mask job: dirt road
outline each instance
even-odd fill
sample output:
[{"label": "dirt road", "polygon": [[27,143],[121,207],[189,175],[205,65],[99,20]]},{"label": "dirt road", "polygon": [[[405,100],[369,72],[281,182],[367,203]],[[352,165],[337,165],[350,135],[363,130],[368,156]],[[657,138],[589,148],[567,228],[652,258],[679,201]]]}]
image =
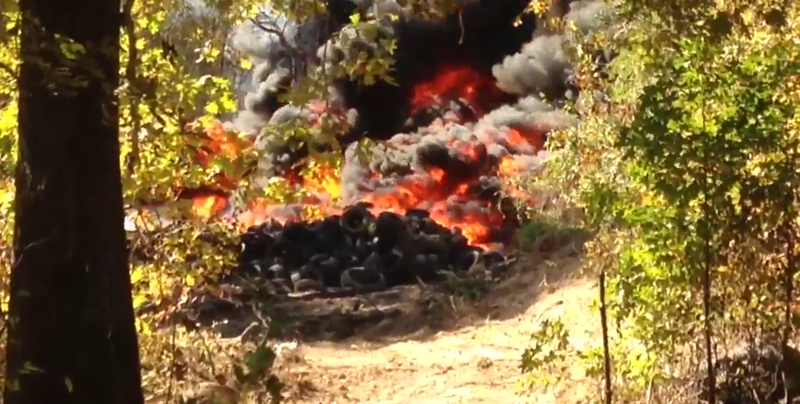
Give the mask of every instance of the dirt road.
[{"label": "dirt road", "polygon": [[[580,344],[596,334],[599,324],[589,308],[596,293],[591,284],[580,275],[580,261],[576,258],[567,258],[556,262],[528,264],[517,269],[517,274],[496,287],[475,306],[455,305],[448,315],[453,325],[442,331],[435,332],[423,326],[413,334],[364,342],[358,334],[340,343],[322,342],[301,343],[284,353],[284,365],[294,381],[290,402],[306,404],[332,404],[357,403],[372,404],[539,403],[556,402],[552,394],[532,393],[522,394],[519,366],[521,353],[529,344],[529,337],[543,318],[565,317],[573,342]],[[560,395],[560,402],[564,403],[564,393],[587,393],[586,389],[568,389]],[[398,325],[404,320],[393,319]]]}]

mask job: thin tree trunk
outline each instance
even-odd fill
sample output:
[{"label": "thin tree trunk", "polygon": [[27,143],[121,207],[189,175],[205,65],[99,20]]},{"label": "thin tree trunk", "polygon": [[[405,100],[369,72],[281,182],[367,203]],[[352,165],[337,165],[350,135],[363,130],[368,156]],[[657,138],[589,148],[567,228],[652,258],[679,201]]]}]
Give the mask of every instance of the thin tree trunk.
[{"label": "thin tree trunk", "polygon": [[[118,107],[113,92],[119,81],[120,2],[111,0],[20,0],[23,17],[21,52],[19,123],[20,150],[16,178],[14,264],[11,275],[10,323],[7,356],[7,387],[3,398],[6,404],[139,404],[143,402],[140,381],[140,370],[125,243],[121,189],[118,122]],[[81,45],[84,53],[68,41]]]},{"label": "thin tree trunk", "polygon": [[613,397],[612,376],[610,348],[608,325],[608,311],[606,303],[606,269],[602,267],[599,279],[600,308],[602,336],[604,365],[604,404],[611,404],[613,401]]}]

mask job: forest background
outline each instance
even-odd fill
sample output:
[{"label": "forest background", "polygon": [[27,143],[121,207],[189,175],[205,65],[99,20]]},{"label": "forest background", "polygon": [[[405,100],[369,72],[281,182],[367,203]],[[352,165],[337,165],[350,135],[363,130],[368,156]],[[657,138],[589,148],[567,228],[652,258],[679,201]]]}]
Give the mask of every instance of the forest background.
[{"label": "forest background", "polygon": [[[789,1],[621,1],[614,3],[614,34],[591,37],[569,52],[579,65],[578,78],[584,90],[574,109],[582,124],[551,136],[547,147],[553,152],[544,177],[508,179],[532,188],[557,189],[561,206],[580,207],[584,213],[580,220],[558,225],[582,228],[593,235],[583,249],[588,276],[598,279],[597,315],[602,317],[604,339],[589,349],[574,349],[561,321],[544,321],[520,360],[523,372],[535,386],[572,382],[558,376],[564,365],[578,363],[599,380],[604,399],[668,397],[687,397],[687,375],[704,373],[719,353],[757,338],[793,342],[798,318],[794,301],[797,259],[799,162],[797,109],[800,101],[800,5]],[[121,29],[120,77],[120,162],[124,205],[128,212],[143,208],[143,201],[173,198],[175,183],[187,186],[207,183],[220,173],[238,179],[247,161],[258,157],[258,151],[243,139],[228,138],[241,146],[235,156],[218,156],[205,165],[188,164],[199,140],[188,141],[187,123],[220,136],[215,121],[239,110],[242,87],[253,64],[229,47],[228,39],[234,27],[257,14],[260,2],[138,0],[129,2]],[[235,259],[235,252],[202,241],[209,232],[219,239],[236,237],[238,229],[212,217],[183,221],[168,228],[134,232],[132,242],[152,246],[153,256],[145,265],[132,261],[130,272],[135,310],[149,304],[157,308],[136,317],[144,393],[150,398],[172,392],[176,372],[160,359],[179,349],[198,359],[214,349],[229,352],[225,365],[197,371],[220,389],[228,388],[213,373],[240,381],[233,393],[241,397],[278,392],[281,383],[269,373],[275,356],[268,343],[243,344],[234,351],[196,332],[175,326],[169,334],[152,330],[199,280],[218,275]],[[13,258],[15,171],[18,153],[17,103],[21,20],[18,2],[5,0],[0,5],[0,213],[0,287],[0,330],[6,330]],[[316,0],[272,1],[271,6],[289,18],[301,20],[325,10]],[[290,100],[305,104],[339,71],[330,71],[331,76],[294,86]],[[305,174],[310,177],[337,167],[337,153],[315,155]],[[611,47],[618,55],[602,75],[593,70],[593,49]],[[368,81],[390,77],[387,60],[369,60],[360,70]],[[303,196],[278,180],[259,196],[284,201]],[[421,3],[417,9],[433,18],[454,6],[443,0],[437,4]],[[521,234],[536,234],[543,221],[559,221],[561,216],[548,212]],[[309,137],[319,135],[301,126],[280,132],[282,136]],[[169,211],[188,212],[199,207],[185,202],[168,204]],[[83,52],[79,45],[65,41],[60,48],[66,54]],[[547,9],[546,3],[531,5],[531,12]],[[350,23],[361,28],[370,23],[354,18]],[[14,389],[14,380],[5,380],[5,389]]]}]

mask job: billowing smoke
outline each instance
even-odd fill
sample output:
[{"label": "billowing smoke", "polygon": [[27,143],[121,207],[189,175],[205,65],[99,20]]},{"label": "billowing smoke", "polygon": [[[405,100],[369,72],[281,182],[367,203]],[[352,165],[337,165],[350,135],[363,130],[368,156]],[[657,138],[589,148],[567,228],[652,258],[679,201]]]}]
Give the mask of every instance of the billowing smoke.
[{"label": "billowing smoke", "polygon": [[[310,127],[333,109],[344,116],[345,134],[338,139],[344,150],[344,165],[340,177],[344,205],[366,200],[378,208],[409,207],[425,209],[452,222],[479,222],[501,233],[479,235],[487,241],[504,241],[505,228],[517,228],[516,217],[501,189],[500,176],[508,174],[532,175],[542,166],[544,143],[549,132],[577,125],[577,118],[557,108],[564,100],[574,98],[578,90],[574,84],[572,66],[562,47],[572,36],[537,32],[537,18],[523,13],[529,0],[477,0],[464,3],[459,12],[435,21],[418,18],[391,0],[354,3],[343,0],[327,4],[331,13],[296,24],[267,9],[258,19],[239,28],[233,38],[234,47],[250,55],[256,64],[253,74],[253,86],[245,97],[244,109],[232,124],[237,130],[259,137],[257,145],[262,152],[257,177],[263,180],[286,172],[307,154],[307,149],[273,140],[271,129],[298,119]],[[366,53],[372,56],[387,56],[378,41],[389,38],[396,40],[393,71],[394,84],[380,82],[367,86],[348,77],[335,80],[327,98],[316,105],[283,105],[278,99],[299,77],[331,70]],[[571,10],[564,17],[585,34],[603,28],[599,17],[605,6],[598,1],[558,2]],[[437,94],[437,102],[421,105],[412,101],[420,84],[432,82],[449,73],[456,78],[453,94]],[[377,36],[369,39],[352,27],[338,31],[355,9],[378,17],[372,23]],[[365,137],[380,141],[365,156],[356,152],[355,142]],[[465,87],[472,89],[471,95],[462,93]]]},{"label": "billowing smoke", "polygon": [[[345,154],[346,162],[342,174],[343,196],[346,201],[353,202],[378,195],[408,195],[414,193],[407,191],[423,182],[420,177],[428,177],[437,169],[444,173],[445,178],[431,182],[432,189],[419,190],[418,195],[426,195],[426,201],[447,200],[449,210],[467,205],[474,210],[483,210],[487,205],[497,205],[500,192],[500,182],[489,174],[502,162],[516,173],[531,174],[540,167],[546,155],[543,151],[544,140],[549,132],[574,126],[578,123],[578,118],[552,106],[555,102],[576,96],[577,89],[572,84],[572,67],[562,48],[569,35],[545,35],[533,37],[518,53],[509,55],[491,68],[498,88],[509,94],[521,97],[515,102],[499,106],[471,124],[457,108],[446,108],[432,124],[406,133],[397,134],[373,149],[368,167],[351,149]],[[599,17],[605,6],[598,2],[576,2],[564,19],[572,22],[584,35],[599,28]],[[474,201],[484,201],[488,204],[475,204]],[[431,208],[423,203],[420,207]]]},{"label": "billowing smoke", "polygon": [[259,135],[260,131],[270,123],[270,118],[282,105],[278,97],[286,93],[294,80],[305,74],[307,65],[314,63],[315,53],[320,44],[329,38],[332,33],[340,27],[350,10],[324,15],[313,16],[300,23],[292,21],[270,7],[265,7],[252,19],[237,27],[232,35],[231,44],[234,48],[248,56],[255,66],[252,73],[250,85],[243,86],[247,93],[244,97],[243,109],[232,123],[232,129],[254,136]]},{"label": "billowing smoke", "polygon": [[[342,143],[347,144],[363,137],[379,140],[386,140],[405,127],[411,111],[410,100],[416,84],[433,80],[444,71],[466,67],[485,79],[491,79],[491,68],[506,56],[519,50],[523,43],[529,41],[536,26],[536,19],[529,15],[523,15],[520,25],[514,22],[520,17],[528,4],[528,0],[482,0],[465,2],[459,12],[451,14],[444,19],[433,21],[422,19],[406,13],[394,20],[387,16],[375,22],[379,39],[392,38],[396,40],[396,46],[392,76],[397,85],[381,82],[366,87],[353,80],[341,80],[336,83],[337,95],[343,99],[347,108],[354,108],[359,112],[359,117],[354,128],[342,138]],[[382,51],[375,42],[357,37],[357,32],[346,32],[347,39],[328,42],[323,55],[334,63],[356,57],[358,52],[381,56]],[[502,96],[493,103],[501,104],[513,101],[513,97]]]},{"label": "billowing smoke", "polygon": [[549,35],[535,38],[532,42],[525,44],[521,52],[505,59],[502,64],[494,66],[493,72],[497,80],[498,87],[509,93],[519,95],[540,94],[550,99],[562,96],[566,92],[569,78],[572,74],[571,66],[562,49],[563,38],[558,35]]},{"label": "billowing smoke", "polygon": [[[322,56],[322,64],[330,64],[361,51],[368,51],[377,47],[375,41],[367,41],[360,38],[350,41],[337,40],[319,47],[348,20],[349,14],[357,9],[377,17],[375,24],[381,31],[381,38],[394,38],[398,41],[395,57],[395,73],[399,86],[381,83],[366,89],[354,81],[342,80],[337,86],[348,107],[363,111],[368,107],[376,109],[371,101],[379,98],[382,104],[396,100],[399,104],[408,101],[404,96],[415,83],[432,79],[437,72],[449,64],[467,65],[490,74],[490,67],[505,56],[519,49],[520,45],[528,40],[535,25],[535,19],[527,16],[522,26],[514,27],[512,23],[524,11],[527,1],[512,0],[468,2],[460,14],[453,14],[440,21],[429,21],[413,16],[392,0],[362,1],[357,4],[344,0],[331,1],[327,4],[329,13],[325,16],[312,17],[298,24],[289,20],[267,7],[252,21],[244,24],[236,30],[232,42],[233,46],[251,57],[257,66],[253,75],[254,87],[246,97],[245,109],[236,120],[235,128],[251,134],[266,125],[271,114],[278,108],[277,97],[291,81],[292,70],[299,72],[315,60],[314,56]],[[384,124],[386,111],[378,111],[382,117],[369,118],[360,126],[374,137],[389,137],[403,123],[402,111]],[[351,39],[358,34],[352,28],[340,35]],[[401,15],[399,21],[392,21],[390,15]],[[341,47],[347,41],[348,50]],[[384,110],[397,110],[388,106]]]},{"label": "billowing smoke", "polygon": [[[245,108],[233,125],[257,137],[262,153],[257,178],[265,181],[277,173],[296,179],[291,167],[302,160],[315,140],[306,141],[305,147],[293,148],[273,134],[297,125],[281,126],[299,121],[301,127],[317,129],[323,116],[342,116],[342,135],[338,140],[345,157],[338,179],[327,176],[324,184],[308,176],[302,185],[308,190],[321,192],[294,203],[247,210],[253,225],[242,237],[244,271],[265,274],[285,290],[324,290],[329,287],[363,290],[363,286],[383,287],[435,279],[440,268],[463,272],[482,266],[493,275],[496,265],[514,262],[495,248],[510,245],[527,212],[518,208],[521,199],[528,206],[538,201],[526,190],[507,183],[508,178],[535,176],[547,157],[544,145],[550,132],[575,126],[579,119],[559,108],[577,93],[572,66],[562,47],[574,38],[551,27],[542,28],[534,16],[523,15],[529,0],[465,0],[457,12],[437,21],[422,19],[390,0],[354,2],[339,0],[330,16],[294,25],[274,15],[241,28],[232,42],[253,56],[258,65],[254,72],[254,86],[245,98]],[[279,96],[301,77],[334,71],[366,55],[374,57],[393,56],[393,84],[380,82],[368,86],[346,75],[334,81],[322,99],[301,105],[282,105]],[[597,18],[604,7],[600,2],[560,0],[555,9],[568,10],[566,18],[586,34],[603,28]],[[336,31],[352,10],[377,17],[366,26]],[[300,219],[310,204],[326,217],[322,221],[277,223],[282,219]],[[397,41],[393,55],[378,44],[387,38]],[[364,137],[376,141],[368,150],[362,150]]]},{"label": "billowing smoke", "polygon": [[309,74],[308,67],[320,64],[318,50],[327,48],[321,46],[327,41],[347,23],[354,12],[370,13],[376,16],[383,16],[390,12],[402,12],[400,6],[392,0],[367,1],[327,0],[325,9],[301,22],[291,20],[279,12],[268,6],[262,8],[257,16],[237,27],[231,37],[230,43],[233,48],[247,56],[255,66],[240,89],[245,91],[243,109],[233,121],[228,124],[229,128],[257,137],[265,127],[275,124],[271,119],[273,114],[285,104],[278,99],[299,79]]},{"label": "billowing smoke", "polygon": [[[554,100],[565,98],[574,98],[576,89],[573,82],[573,72],[571,63],[566,56],[563,49],[566,41],[572,40],[571,29],[564,35],[548,35],[536,37],[530,42],[524,45],[521,51],[505,59],[501,64],[494,66],[493,73],[497,80],[498,87],[509,93],[523,96],[530,95],[541,95],[547,99]],[[600,16],[607,6],[599,1],[579,1],[571,4],[571,10],[564,18],[567,25],[572,26],[579,32],[584,35],[601,29],[603,20]]]}]

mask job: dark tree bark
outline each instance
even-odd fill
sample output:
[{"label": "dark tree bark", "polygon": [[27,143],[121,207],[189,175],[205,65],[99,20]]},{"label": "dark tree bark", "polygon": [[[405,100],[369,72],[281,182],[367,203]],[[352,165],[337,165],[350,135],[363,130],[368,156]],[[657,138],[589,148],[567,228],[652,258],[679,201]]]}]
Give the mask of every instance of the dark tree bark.
[{"label": "dark tree bark", "polygon": [[142,404],[141,378],[124,233],[118,121],[119,112],[114,93],[119,81],[120,0],[21,0],[22,25],[19,115],[19,161],[16,174],[14,265],[11,275],[9,342],[7,352],[7,387],[3,398],[6,404]]}]

